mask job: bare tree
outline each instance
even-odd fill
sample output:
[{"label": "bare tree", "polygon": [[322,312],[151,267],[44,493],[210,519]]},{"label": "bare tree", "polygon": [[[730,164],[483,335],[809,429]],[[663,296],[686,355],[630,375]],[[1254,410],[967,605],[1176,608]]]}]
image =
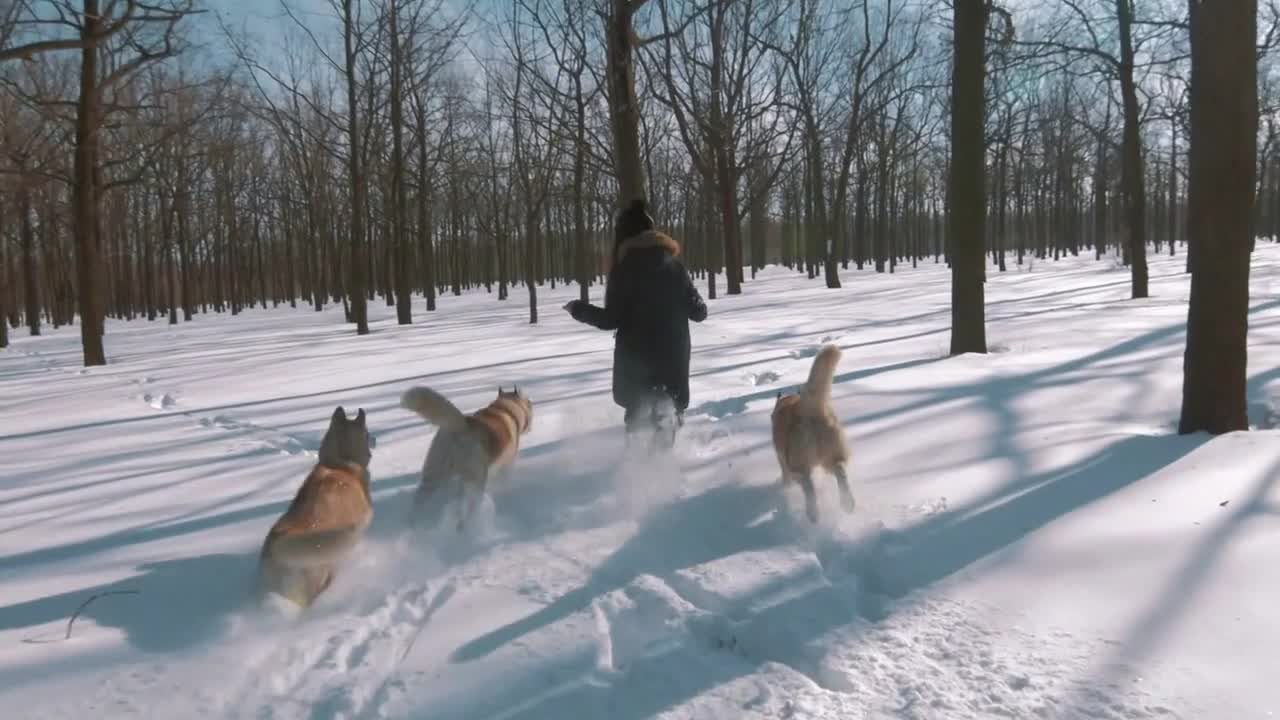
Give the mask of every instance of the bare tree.
[{"label": "bare tree", "polygon": [[[436,310],[436,256],[432,208],[436,198],[437,172],[442,167],[449,145],[457,141],[461,94],[458,83],[445,76],[445,70],[454,59],[469,17],[464,14],[448,19],[443,10],[443,0],[432,0],[410,32],[411,73],[414,80],[411,95],[417,150],[417,196],[419,247],[421,262],[421,278],[428,312]],[[436,117],[441,121],[435,136],[429,133],[428,125],[435,105]],[[434,26],[427,18],[444,20]]]},{"label": "bare tree", "polygon": [[952,266],[952,311],[951,354],[986,353],[984,293],[985,156],[984,122],[985,36],[991,7],[988,0],[955,0],[953,21],[954,47],[950,146],[951,150],[949,193],[951,199],[950,234],[953,243]]},{"label": "bare tree", "polygon": [[362,144],[359,121],[357,62],[363,43],[363,33],[357,0],[340,0],[343,41],[343,66],[346,82],[347,120],[347,164],[351,190],[350,243],[350,277],[347,295],[350,300],[352,317],[357,326],[357,335],[369,334],[366,290],[367,276],[364,250],[365,232],[364,218],[367,188],[367,180],[362,168],[360,148]]},{"label": "bare tree", "polygon": [[[100,228],[99,217],[103,187],[99,145],[103,108],[103,93],[115,88],[146,66],[176,56],[181,48],[176,32],[181,20],[195,11],[190,0],[171,0],[170,5],[150,10],[146,17],[126,22],[123,28],[116,28],[117,20],[107,13],[119,3],[109,0],[107,7],[101,7],[99,0],[83,0],[82,9],[74,18],[67,18],[78,28],[82,43],[80,81],[76,111],[74,164],[72,189],[77,255],[78,294],[84,362],[85,366],[106,365],[103,342],[104,320],[101,292]],[[112,64],[105,68],[100,67],[101,54],[108,39],[103,33],[114,32],[123,56],[107,55]]]},{"label": "bare tree", "polygon": [[614,154],[614,169],[617,179],[619,208],[624,207],[633,199],[646,197],[644,170],[640,141],[640,109],[635,86],[635,48],[640,44],[633,26],[635,13],[649,0],[601,0],[603,8],[596,10],[603,21],[606,41],[606,67],[607,89]]},{"label": "bare tree", "polygon": [[[74,0],[8,0],[0,10],[0,63],[17,59],[31,61],[39,54],[69,50],[83,50],[89,47],[102,44],[113,36],[124,31],[136,22],[167,22],[168,9],[136,0],[123,0],[125,6],[119,7],[121,0],[109,0],[105,7],[100,8],[103,21],[97,25],[95,35],[87,39],[80,30],[79,13]],[[55,35],[17,44],[13,42],[32,35],[38,36]],[[75,33],[67,37],[66,32]]]},{"label": "bare tree", "polygon": [[[707,186],[715,191],[718,226],[723,244],[727,291],[731,295],[741,293],[743,261],[740,222],[744,214],[739,189],[747,169],[756,161],[750,154],[772,152],[769,141],[748,146],[748,132],[776,108],[778,78],[768,78],[766,61],[771,49],[761,38],[771,33],[781,17],[781,6],[768,0],[714,0],[694,9],[677,25],[673,19],[669,0],[658,3],[662,21],[661,50],[652,63],[665,91],[659,97],[664,107],[671,111],[685,149]],[[773,82],[759,82],[761,73]],[[781,118],[774,114],[775,130]]]},{"label": "bare tree", "polygon": [[565,107],[561,114],[567,119],[559,142],[573,147],[573,165],[568,183],[573,227],[573,276],[579,287],[579,299],[587,301],[591,281],[587,219],[587,176],[591,165],[607,166],[610,161],[593,153],[595,145],[588,121],[590,107],[600,94],[604,83],[596,79],[591,56],[591,43],[586,22],[588,0],[519,0],[520,7],[539,32],[559,75],[569,87],[561,88],[549,83],[540,73],[534,77],[543,89],[558,98]]},{"label": "bare tree", "polygon": [[1240,39],[1257,37],[1257,5],[1252,3],[1207,3],[1202,0],[1190,0],[1191,50],[1191,120],[1189,186],[1189,233],[1194,255],[1184,363],[1183,399],[1179,430],[1183,434],[1205,431],[1215,434],[1247,429],[1247,348],[1251,217],[1259,120],[1257,88],[1258,55],[1251,44]]},{"label": "bare tree", "polygon": [[[408,53],[403,50],[404,41],[402,37],[401,0],[386,0],[382,9],[386,18],[389,49],[388,61],[390,78],[389,119],[392,141],[389,171],[391,175],[390,219],[392,252],[395,258],[394,289],[398,325],[412,324],[412,312],[410,275],[412,267],[411,247],[409,243],[407,203],[405,191],[405,177],[406,167],[403,114],[406,94],[404,77]],[[417,22],[417,17],[409,17],[408,24],[411,29]]]},{"label": "bare tree", "polygon": [[509,16],[509,36],[504,36],[514,77],[511,84],[499,83],[506,96],[504,100],[508,103],[512,150],[512,178],[520,193],[523,209],[522,227],[524,243],[524,279],[529,296],[530,324],[538,322],[537,299],[539,244],[545,207],[555,169],[554,161],[558,148],[554,133],[561,122],[562,105],[548,89],[560,87],[563,69],[557,66],[556,77],[538,82],[530,78],[539,74],[538,68],[545,60],[533,51],[534,40],[529,37],[528,23],[520,4],[515,4]]},{"label": "bare tree", "polygon": [[[1128,240],[1125,250],[1131,273],[1133,298],[1145,298],[1149,295],[1146,250],[1146,228],[1147,200],[1141,131],[1144,109],[1140,96],[1141,73],[1148,74],[1155,69],[1177,62],[1182,54],[1170,40],[1179,25],[1178,21],[1136,16],[1134,0],[1061,0],[1060,7],[1064,12],[1044,38],[1020,42],[1021,45],[1063,54],[1071,62],[1082,61],[1085,68],[1096,68],[1107,80],[1116,82],[1120,90],[1122,126],[1122,140],[1120,145],[1121,183],[1125,203],[1124,223],[1127,227]],[[1109,6],[1116,31],[1113,37],[1100,26]],[[1063,67],[1062,72],[1074,73],[1069,67]]]}]

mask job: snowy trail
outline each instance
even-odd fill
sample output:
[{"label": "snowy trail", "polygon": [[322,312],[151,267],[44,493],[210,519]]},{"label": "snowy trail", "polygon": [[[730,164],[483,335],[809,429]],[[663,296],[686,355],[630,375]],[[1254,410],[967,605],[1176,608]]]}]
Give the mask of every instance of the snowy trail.
[{"label": "snowy trail", "polygon": [[[1153,259],[1151,300],[1130,302],[1125,272],[1078,258],[989,278],[989,356],[946,358],[949,281],[944,267],[926,265],[889,276],[851,272],[847,290],[836,293],[770,268],[741,295],[713,301],[708,323],[694,327],[693,400],[675,464],[621,467],[620,414],[609,400],[610,340],[554,312],[576,288],[542,292],[544,323],[527,327],[524,308],[477,293],[442,298],[440,314],[403,329],[378,305],[371,336],[350,336],[332,311],[255,310],[176,326],[113,322],[107,337],[112,366],[80,370],[74,327],[16,341],[0,358],[0,450],[9,461],[0,482],[0,702],[19,717],[396,718],[1082,718],[1268,717],[1280,704],[1267,672],[1280,632],[1270,607],[1280,590],[1274,547],[1280,547],[1280,436],[1271,430],[1210,440],[1171,437],[1179,396],[1186,286],[1181,259]],[[325,420],[335,405],[367,408],[378,443],[372,463],[376,518],[359,556],[307,616],[287,620],[245,604],[260,540],[313,461]],[[510,483],[497,483],[474,532],[402,534],[400,524],[433,430],[397,406],[400,391],[425,382],[470,410],[515,383],[535,399],[535,420]],[[779,488],[767,428],[774,395],[803,381],[816,348],[828,341],[846,349],[833,395],[853,443],[856,514],[839,514],[831,482],[818,482],[823,523],[805,523],[797,493]],[[1249,394],[1256,423],[1273,428],[1280,400],[1280,305],[1271,293],[1280,274],[1280,248],[1261,244],[1255,260]],[[137,589],[93,602],[63,641],[67,617],[90,594]]]}]

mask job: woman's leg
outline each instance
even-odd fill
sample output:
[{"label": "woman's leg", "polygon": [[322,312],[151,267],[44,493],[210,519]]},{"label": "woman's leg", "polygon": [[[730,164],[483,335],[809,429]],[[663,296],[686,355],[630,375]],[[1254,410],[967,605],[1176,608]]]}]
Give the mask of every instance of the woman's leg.
[{"label": "woman's leg", "polygon": [[683,413],[677,408],[673,395],[663,388],[655,388],[654,393],[652,420],[653,434],[652,448],[670,451],[674,446],[677,434],[683,423]]},{"label": "woman's leg", "polygon": [[683,414],[677,410],[670,395],[660,387],[655,387],[638,396],[624,411],[624,423],[628,445],[641,438],[646,439],[649,450],[658,449],[668,450],[673,447],[676,433],[679,427],[683,425]]}]

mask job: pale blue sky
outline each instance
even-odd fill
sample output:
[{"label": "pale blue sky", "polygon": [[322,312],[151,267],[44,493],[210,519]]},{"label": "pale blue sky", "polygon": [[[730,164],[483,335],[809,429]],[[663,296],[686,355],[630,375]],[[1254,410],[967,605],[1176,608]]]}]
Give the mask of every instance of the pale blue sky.
[{"label": "pale blue sky", "polygon": [[[196,41],[207,42],[211,52],[215,52],[218,57],[229,58],[219,24],[219,19],[237,32],[247,30],[253,44],[252,50],[263,63],[273,64],[272,58],[282,58],[282,48],[285,34],[295,32],[294,22],[281,9],[280,0],[202,0],[202,5],[210,12],[193,20],[192,29],[199,28]],[[323,42],[330,40],[334,51],[338,50],[340,40],[338,19],[330,0],[287,0],[295,15],[307,22],[310,30]],[[366,12],[373,13],[372,3],[366,1]]]}]

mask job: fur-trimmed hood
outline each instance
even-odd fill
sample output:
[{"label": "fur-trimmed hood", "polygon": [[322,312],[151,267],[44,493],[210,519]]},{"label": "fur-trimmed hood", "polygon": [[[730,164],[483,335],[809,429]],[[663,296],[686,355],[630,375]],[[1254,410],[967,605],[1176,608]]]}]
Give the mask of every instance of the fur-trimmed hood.
[{"label": "fur-trimmed hood", "polygon": [[648,230],[629,238],[619,243],[615,251],[615,262],[621,262],[628,251],[656,247],[663,248],[674,257],[679,255],[681,249],[679,243],[673,238],[666,234],[656,230]]}]

